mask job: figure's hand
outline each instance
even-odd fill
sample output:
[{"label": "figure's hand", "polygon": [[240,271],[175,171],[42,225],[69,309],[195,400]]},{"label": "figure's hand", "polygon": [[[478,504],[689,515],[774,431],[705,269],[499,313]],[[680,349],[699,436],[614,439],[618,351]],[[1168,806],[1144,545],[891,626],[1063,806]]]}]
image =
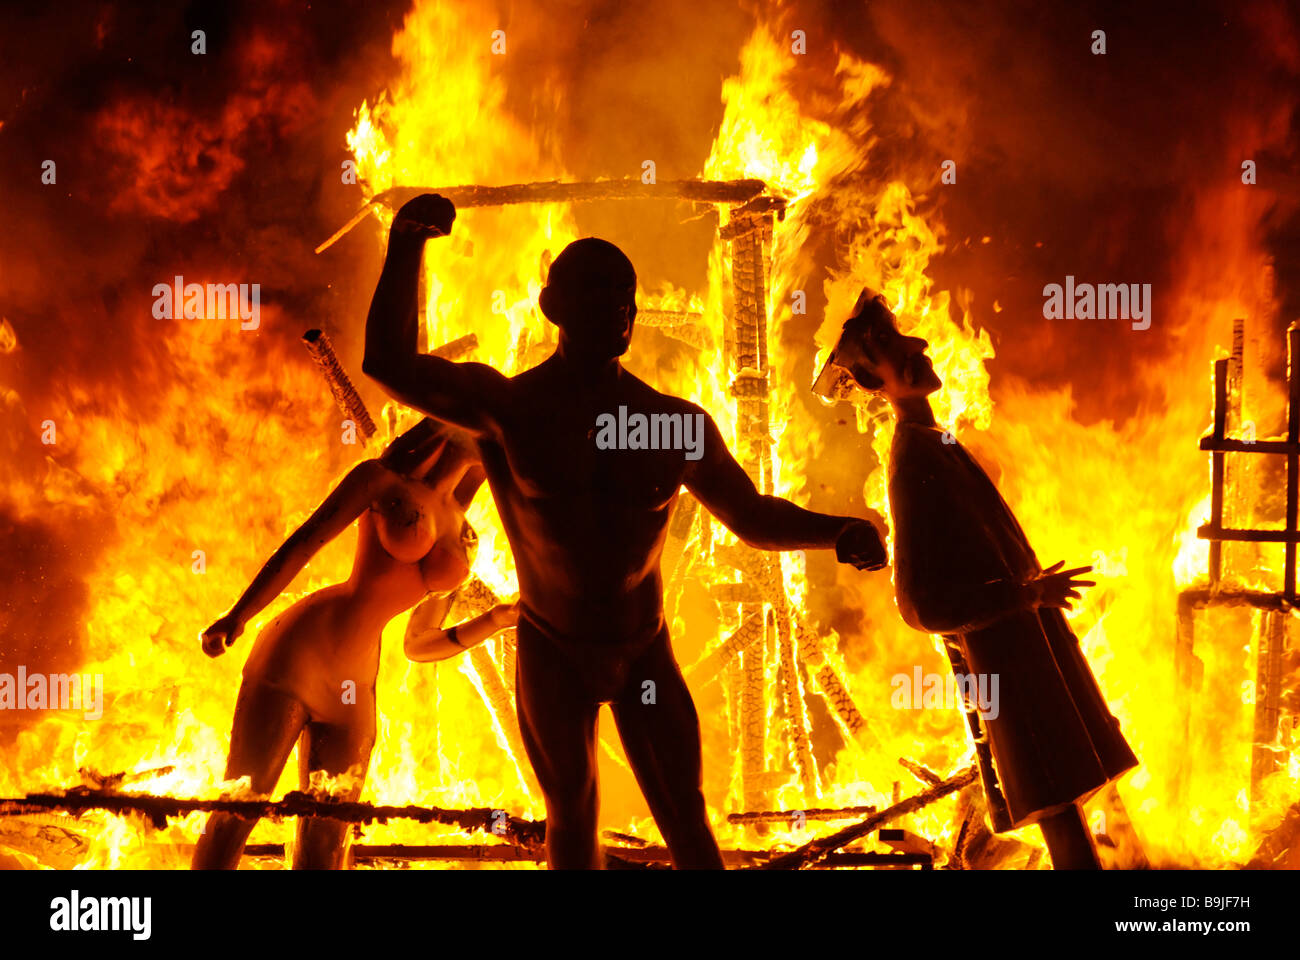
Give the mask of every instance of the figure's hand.
[{"label": "figure's hand", "polygon": [[218,656],[244,632],[244,624],[231,614],[227,614],[216,621],[203,632],[200,638],[204,652],[209,656],[214,658]]},{"label": "figure's hand", "polygon": [[1068,610],[1072,609],[1072,601],[1082,598],[1078,589],[1095,585],[1095,581],[1076,579],[1081,574],[1085,574],[1093,570],[1092,565],[1062,570],[1064,562],[1062,561],[1045,570],[1026,585],[1031,591],[1032,603],[1034,607],[1050,607]]},{"label": "figure's hand", "polygon": [[848,563],[861,570],[879,570],[887,564],[888,556],[882,537],[874,525],[864,520],[856,520],[842,531],[835,544],[837,560],[842,563]]},{"label": "figure's hand", "polygon": [[451,201],[437,194],[424,194],[409,201],[400,208],[394,220],[391,230],[392,234],[423,238],[446,236],[450,233],[456,216],[455,208]]},{"label": "figure's hand", "polygon": [[499,604],[492,608],[491,613],[492,621],[497,630],[503,629],[517,625],[519,614],[518,602],[508,604]]}]

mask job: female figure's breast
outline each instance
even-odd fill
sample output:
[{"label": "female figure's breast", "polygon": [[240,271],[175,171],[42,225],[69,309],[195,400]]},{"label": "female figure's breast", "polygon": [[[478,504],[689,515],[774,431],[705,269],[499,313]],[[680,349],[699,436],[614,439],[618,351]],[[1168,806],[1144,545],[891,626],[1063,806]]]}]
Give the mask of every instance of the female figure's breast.
[{"label": "female figure's breast", "polygon": [[371,507],[371,515],[377,535],[385,551],[400,562],[416,564],[429,553],[437,540],[437,530],[431,504],[410,485],[396,483],[382,494]]},{"label": "female figure's breast", "polygon": [[[447,593],[457,588],[468,578],[477,547],[477,536],[472,527],[462,519],[458,529],[448,523],[448,533],[440,538],[420,562],[420,569],[426,589],[434,593]],[[453,529],[457,530],[455,537],[449,532]]]}]

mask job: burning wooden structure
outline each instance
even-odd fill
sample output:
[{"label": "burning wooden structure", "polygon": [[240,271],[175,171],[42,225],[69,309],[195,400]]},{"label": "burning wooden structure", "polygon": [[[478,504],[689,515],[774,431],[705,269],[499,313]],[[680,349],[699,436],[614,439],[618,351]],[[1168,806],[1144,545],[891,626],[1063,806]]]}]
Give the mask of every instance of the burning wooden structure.
[{"label": "burning wooden structure", "polygon": [[[1201,688],[1203,666],[1196,654],[1196,613],[1207,608],[1241,606],[1260,611],[1259,627],[1253,639],[1256,648],[1255,705],[1250,781],[1252,802],[1259,798],[1262,781],[1286,767],[1291,748],[1282,739],[1280,702],[1283,688],[1285,658],[1293,643],[1287,629],[1297,603],[1297,546],[1300,542],[1300,529],[1297,525],[1297,504],[1300,499],[1300,322],[1287,328],[1287,386],[1286,435],[1279,439],[1257,439],[1253,423],[1243,422],[1244,319],[1234,320],[1232,355],[1214,362],[1214,415],[1212,432],[1200,439],[1200,449],[1212,454],[1210,520],[1198,529],[1197,536],[1210,542],[1207,586],[1181,591],[1178,605],[1177,674],[1188,692]],[[1233,526],[1234,515],[1244,515],[1243,504],[1256,493],[1228,467],[1227,455],[1248,457],[1285,457],[1284,527],[1277,529]],[[1224,543],[1283,543],[1284,559],[1280,590],[1249,589],[1224,574]],[[1191,721],[1191,693],[1181,701],[1185,724]]]},{"label": "burning wooden structure", "polygon": [[[622,58],[662,57],[662,67],[627,71],[617,57],[575,58],[554,25],[512,20],[511,56],[485,48],[497,15],[489,5],[415,0],[396,35],[388,12],[301,22],[306,34],[243,18],[206,83],[172,86],[191,58],[104,56],[133,76],[91,87],[70,120],[57,191],[40,183],[30,201],[49,229],[11,231],[0,337],[0,398],[10,419],[0,520],[16,544],[0,609],[1,648],[37,668],[102,673],[108,695],[97,720],[67,710],[3,715],[11,751],[0,766],[0,851],[26,851],[39,866],[183,867],[204,809],[175,807],[163,830],[114,806],[216,802],[241,655],[208,661],[193,636],[239,592],[268,549],[354,462],[399,428],[395,406],[367,410],[347,381],[376,249],[309,247],[356,213],[331,240],[436,183],[465,212],[425,268],[421,346],[516,374],[537,362],[552,333],[534,304],[552,252],[586,232],[618,239],[643,269],[633,373],[708,410],[759,489],[835,511],[891,516],[881,480],[889,428],[804,402],[830,327],[864,285],[884,293],[908,333],[928,339],[942,386],[935,416],[987,464],[1044,561],[1093,562],[1098,574],[1070,621],[1143,767],[1085,811],[1105,856],[1138,836],[1156,867],[1296,866],[1300,851],[1295,734],[1295,341],[1286,436],[1254,438],[1249,417],[1276,419],[1241,400],[1242,346],[1220,366],[1216,426],[1200,451],[1187,441],[1206,421],[1202,372],[1237,317],[1294,304],[1294,290],[1256,291],[1255,266],[1296,249],[1274,241],[1294,198],[1278,159],[1295,155],[1286,86],[1256,64],[1283,62],[1292,35],[1268,18],[1205,26],[1236,39],[1232,98],[1184,73],[1207,130],[1143,121],[1142,82],[1121,105],[1106,100],[1113,84],[1052,84],[1051,116],[1073,131],[1134,144],[1120,175],[1076,149],[1045,165],[1032,146],[1052,125],[999,107],[995,48],[978,83],[916,82],[961,64],[922,23],[891,38],[812,24],[805,53],[790,49],[795,7],[756,8],[735,21],[735,69],[712,90],[721,59],[698,54],[723,40],[653,45],[628,28]],[[685,494],[672,521],[663,578],[676,646],[698,699],[714,830],[736,865],[901,866],[808,841],[843,826],[941,867],[1043,866],[1036,838],[992,835],[976,782],[912,810],[909,795],[947,785],[972,762],[960,709],[891,710],[890,675],[949,670],[941,648],[900,621],[884,578],[850,576],[822,558],[772,557],[737,545]],[[515,724],[509,635],[438,668],[404,661],[397,619],[380,655],[381,730],[365,788],[377,807],[494,812],[480,821],[356,820],[358,863],[536,862],[524,843],[493,834],[496,813],[535,823],[541,814]],[[1044,323],[1037,284],[1118,264],[1155,283],[1156,320],[1145,333],[1106,320]],[[180,274],[209,287],[260,281],[267,298],[257,330],[215,316],[151,316],[149,289]],[[615,857],[638,862],[661,858],[631,773],[605,765],[603,808]],[[514,591],[514,569],[488,497],[473,505],[481,558],[452,615],[465,616]],[[28,97],[4,119],[28,170],[43,169],[50,99]],[[288,806],[254,833],[249,858],[270,865],[291,845]],[[346,577],[345,542],[323,550],[292,591]],[[1282,587],[1242,574],[1241,557],[1286,551]],[[1046,79],[1079,70],[1057,30],[1037,61]],[[302,122],[325,104],[356,106],[348,130]],[[320,374],[362,445],[341,447]],[[328,22],[364,43],[299,43]],[[63,793],[89,764],[125,772]],[[326,317],[355,320],[307,337],[308,363],[297,335]],[[632,178],[643,149],[664,176],[656,183]],[[249,627],[257,631],[297,598],[287,592]],[[122,42],[121,18],[100,31],[105,51]],[[630,27],[637,5],[610,5],[611,20]],[[1087,70],[1124,68],[1123,58],[1086,57]],[[61,184],[100,169],[102,189]],[[1248,516],[1251,491],[1268,501],[1267,517]],[[1162,21],[1151,49],[1179,42]],[[1208,454],[1216,495],[1202,510]],[[911,48],[894,61],[875,56],[891,43]],[[1183,52],[1202,48],[1204,34],[1187,30]],[[1230,174],[1249,156],[1251,184]],[[66,254],[58,282],[38,282]],[[284,242],[299,227],[313,243]]]},{"label": "burning wooden structure", "polygon": [[[820,866],[931,866],[934,852],[910,850],[889,854],[837,851],[890,822],[974,782],[972,767],[941,783],[935,774],[918,774],[929,786],[924,793],[877,813],[874,807],[817,809],[822,788],[812,748],[806,696],[811,679],[849,741],[868,735],[868,726],[837,667],[791,601],[778,556],[741,545],[714,544],[710,515],[684,493],[669,531],[681,552],[670,582],[680,582],[698,564],[718,562],[733,569],[736,578],[710,588],[722,622],[729,625],[724,637],[684,672],[698,683],[720,678],[725,688],[743,809],[758,812],[770,806],[771,786],[795,772],[809,810],[733,814],[733,822],[754,825],[801,817],[835,820],[870,814],[864,822],[780,856],[770,851],[727,850],[729,864],[784,869]],[[628,181],[391,189],[377,196],[316,252],[336,242],[378,204],[393,208],[422,193],[440,193],[462,206],[666,198],[724,206],[728,214],[718,233],[731,247],[732,308],[722,332],[723,354],[737,411],[737,457],[758,488],[767,495],[775,492],[769,399],[768,310],[773,220],[784,216],[785,202],[758,180],[724,181],[691,180],[650,184]],[[50,808],[136,811],[160,826],[167,817],[217,809],[247,816],[325,815],[360,823],[397,816],[494,832],[484,810],[450,811],[410,807],[373,809],[367,804],[332,804],[295,792],[275,804],[259,801],[190,801],[168,797],[134,797],[82,790],[10,801],[0,813],[15,817]],[[514,630],[468,653],[477,686],[513,766],[535,799],[541,797],[524,752],[514,702]],[[541,860],[535,826],[510,818],[513,854],[496,847],[357,848],[359,860]],[[369,440],[378,428],[323,330],[311,329],[302,339],[326,380],[340,413]],[[687,343],[698,342],[699,312],[648,310],[639,319]],[[456,620],[478,615],[501,601],[483,581],[475,577],[456,593],[451,614]],[[646,851],[625,845],[609,852],[612,859],[644,864],[667,862],[663,848]],[[470,333],[433,350],[439,356],[461,360],[473,354],[478,340]],[[777,672],[775,702],[769,702],[769,665]],[[247,856],[272,856],[278,851],[253,846]],[[408,623],[408,632],[422,627],[418,609]],[[785,759],[786,769],[768,767],[772,756]]]}]

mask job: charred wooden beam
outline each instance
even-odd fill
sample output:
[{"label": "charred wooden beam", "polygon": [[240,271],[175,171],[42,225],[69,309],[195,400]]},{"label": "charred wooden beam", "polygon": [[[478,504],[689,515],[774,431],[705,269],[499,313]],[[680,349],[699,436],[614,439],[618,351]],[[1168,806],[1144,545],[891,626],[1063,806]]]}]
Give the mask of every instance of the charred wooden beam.
[{"label": "charred wooden beam", "polygon": [[916,777],[931,786],[940,783],[942,779],[939,775],[920,764],[905,758],[900,758],[899,763]]},{"label": "charred wooden beam", "polygon": [[1192,588],[1179,592],[1179,615],[1184,616],[1184,607],[1188,614],[1200,608],[1215,606],[1249,606],[1263,610],[1289,611],[1296,606],[1280,593],[1246,590],[1213,590],[1205,588]]},{"label": "charred wooden beam", "polygon": [[667,336],[701,350],[711,346],[712,337],[704,321],[704,313],[689,311],[662,310],[650,308],[637,308],[636,323],[641,326],[653,328]]},{"label": "charred wooden beam", "polygon": [[727,815],[727,823],[744,824],[765,822],[770,823],[790,823],[800,819],[807,820],[828,821],[853,819],[876,813],[879,808],[873,804],[838,808],[816,808],[738,812]]},{"label": "charred wooden beam", "polygon": [[699,684],[708,683],[741,652],[763,638],[762,621],[758,613],[752,612],[742,620],[739,627],[725,640],[684,671],[684,676]]},{"label": "charred wooden beam", "polygon": [[742,604],[741,617],[754,617],[760,620],[756,632],[762,639],[758,642],[747,645],[740,653],[741,676],[740,699],[740,757],[742,798],[745,806],[762,806],[766,801],[767,793],[765,780],[767,751],[766,658],[766,641],[770,627],[770,617],[763,617],[763,607],[758,604]]},{"label": "charred wooden beam", "polygon": [[[517,636],[514,630],[505,630],[500,640],[502,655],[500,669],[483,643],[470,650],[470,663],[478,680],[485,704],[507,746],[507,751],[521,779],[535,800],[541,801],[543,796],[524,746],[516,709],[514,685]],[[474,615],[481,614],[502,601],[479,577],[473,577],[454,595]],[[620,766],[628,767],[616,751],[602,735],[600,743],[607,755]]]},{"label": "charred wooden beam", "polygon": [[279,801],[179,798],[163,795],[128,795],[81,789],[75,789],[64,794],[29,793],[25,798],[0,798],[0,816],[22,815],[41,810],[64,809],[78,815],[90,810],[102,810],[120,815],[138,814],[148,819],[155,828],[163,830],[169,817],[183,817],[196,811],[219,812],[247,820],[304,816],[337,820],[357,824],[403,819],[453,826],[466,831],[491,830],[504,822],[507,836],[525,843],[541,843],[544,839],[545,822],[501,816],[502,811],[489,808],[454,809],[434,807],[377,805],[365,802],[321,799],[300,791],[292,791]]},{"label": "charred wooden beam", "polygon": [[[1214,441],[1225,440],[1228,400],[1227,382],[1228,378],[1228,360],[1218,360],[1214,366]],[[1224,506],[1225,454],[1216,450],[1212,455],[1211,519],[1209,526],[1218,530],[1223,527]],[[1222,568],[1222,547],[1216,537],[1210,546],[1209,559],[1209,578],[1212,588],[1220,583]]]},{"label": "charred wooden beam", "polygon": [[470,333],[447,342],[429,352],[434,355],[448,360],[457,361],[473,352],[478,347],[478,339],[476,334]]},{"label": "charred wooden beam", "polygon": [[791,760],[798,774],[805,798],[817,798],[821,796],[819,776],[812,748],[811,735],[804,696],[795,653],[795,634],[788,616],[778,618],[779,684],[783,699],[786,740]]},{"label": "charred wooden beam", "polygon": [[1209,452],[1225,452],[1287,455],[1300,453],[1300,444],[1284,440],[1258,440],[1252,441],[1244,439],[1217,439],[1211,435],[1200,438],[1199,449]]},{"label": "charred wooden beam", "polygon": [[85,786],[89,788],[109,792],[116,791],[120,786],[170,774],[176,769],[172,764],[160,767],[147,769],[142,771],[130,771],[107,774],[103,774],[89,767],[79,768],[78,773],[82,776]]},{"label": "charred wooden beam", "polygon": [[302,338],[309,352],[324,374],[339,410],[359,427],[365,438],[369,439],[376,431],[376,426],[353,384],[339,362],[328,336],[321,329],[312,329],[305,332]]},{"label": "charred wooden beam", "polygon": [[[1288,549],[1294,549],[1295,545],[1300,542],[1300,531],[1293,530],[1257,529],[1241,528],[1237,529],[1220,527],[1211,523],[1200,526],[1197,532],[1198,538],[1211,540],[1211,551],[1218,544],[1225,541],[1241,542],[1274,543],[1282,543],[1287,544]],[[1211,583],[1218,582],[1212,579]]]},{"label": "charred wooden beam", "polygon": [[1275,611],[1262,613],[1260,630],[1256,638],[1257,654],[1254,727],[1253,731],[1250,799],[1253,806],[1260,801],[1263,781],[1282,767],[1286,749],[1279,741],[1278,728],[1281,715],[1281,698],[1284,679],[1284,656],[1287,644],[1286,621],[1288,615]]},{"label": "charred wooden beam", "polygon": [[704,322],[704,314],[698,311],[676,310],[668,310],[652,308],[638,308],[636,316],[636,322],[642,325],[662,328],[693,324],[699,324]]},{"label": "charred wooden beam", "polygon": [[[988,734],[979,711],[974,703],[964,698],[962,707],[975,748],[977,763],[985,790],[985,797],[994,828],[997,832],[1009,831],[1012,820],[992,754]],[[944,637],[943,645],[955,675],[960,676],[969,676],[971,671],[960,644],[954,638]]]},{"label": "charred wooden beam", "polygon": [[[1288,384],[1288,420],[1287,441],[1300,446],[1300,323],[1292,323],[1287,330]],[[1286,530],[1293,534],[1297,531],[1298,511],[1300,504],[1300,456],[1293,450],[1287,460],[1286,517]],[[1286,544],[1285,555],[1283,589],[1286,596],[1294,603],[1297,599],[1297,546],[1294,539]]]},{"label": "charred wooden beam", "polygon": [[[442,861],[451,862],[541,863],[545,861],[545,853],[535,848],[502,843],[498,844],[386,845],[355,844],[349,849],[353,863],[414,862]],[[924,854],[873,853],[855,852],[828,855],[816,866],[826,868],[932,866],[932,858]],[[672,858],[665,846],[632,847],[606,846],[603,851],[607,866],[636,865],[669,865]],[[735,868],[762,866],[774,855],[760,849],[726,849],[721,851],[724,865]],[[244,856],[283,859],[286,853],[283,844],[251,844],[245,847]],[[192,849],[192,844],[177,844],[173,848],[185,853]]]},{"label": "charred wooden beam", "polygon": [[[511,690],[484,643],[470,649],[470,664],[474,672],[486,706],[497,730],[500,734],[520,779],[535,800],[542,800],[542,795],[526,753]],[[500,599],[479,577],[473,577],[456,592],[455,597],[475,617],[500,603]]]},{"label": "charred wooden beam", "polygon": [[759,179],[727,180],[668,180],[647,184],[638,179],[614,179],[598,181],[572,182],[549,181],[497,186],[470,185],[435,187],[395,187],[376,195],[370,202],[396,209],[417,196],[433,193],[443,196],[459,208],[510,205],[524,203],[553,203],[634,200],[675,200],[716,204],[745,203],[764,193],[768,186]]},{"label": "charred wooden beam", "polygon": [[490,653],[482,643],[470,650],[470,662],[479,680],[485,700],[497,728],[501,734],[520,779],[535,800],[541,801],[542,795],[526,753],[511,693]]},{"label": "charred wooden beam", "polygon": [[[766,183],[756,179],[718,181],[694,179],[661,181],[647,185],[637,178],[601,181],[569,182],[554,181],[495,186],[396,187],[376,195],[331,237],[316,248],[318,254],[339,240],[358,224],[379,204],[395,210],[411,199],[426,193],[436,193],[450,200],[459,208],[507,205],[525,203],[561,203],[632,200],[672,200],[716,204],[745,204],[758,198],[767,191]],[[771,202],[765,206],[783,213],[785,200],[768,198]]]},{"label": "charred wooden beam", "polygon": [[601,835],[607,839],[613,840],[619,843],[639,848],[645,848],[651,846],[651,842],[637,836],[613,830],[604,830]]},{"label": "charred wooden beam", "polygon": [[764,865],[762,869],[793,870],[811,867],[839,848],[867,836],[881,824],[914,812],[974,782],[979,775],[974,765],[914,796],[826,837],[816,839],[791,852],[776,857]]},{"label": "charred wooden beam", "polygon": [[801,617],[796,616],[794,620],[796,633],[798,656],[814,679],[817,688],[830,708],[833,716],[847,739],[862,744],[876,739],[862,711],[858,708],[837,668],[822,648],[820,640],[804,623]]}]

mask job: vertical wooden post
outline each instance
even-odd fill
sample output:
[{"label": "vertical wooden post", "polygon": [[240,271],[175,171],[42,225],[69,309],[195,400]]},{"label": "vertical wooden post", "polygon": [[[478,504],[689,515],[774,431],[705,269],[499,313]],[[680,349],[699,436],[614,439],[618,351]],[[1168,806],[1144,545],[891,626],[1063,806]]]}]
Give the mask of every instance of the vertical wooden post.
[{"label": "vertical wooden post", "polygon": [[[1191,743],[1193,705],[1203,682],[1204,664],[1195,653],[1195,630],[1198,605],[1189,594],[1184,593],[1178,596],[1175,653],[1174,659],[1177,695],[1175,702],[1184,743]],[[1186,799],[1189,787],[1191,764],[1185,761],[1179,767],[1173,788],[1173,803],[1177,809]]]},{"label": "vertical wooden post", "polygon": [[[1297,598],[1296,566],[1297,550],[1295,539],[1297,532],[1297,502],[1300,495],[1300,458],[1294,448],[1287,455],[1286,531],[1289,537],[1285,552],[1284,593],[1288,600],[1295,602]],[[1292,323],[1288,329],[1288,418],[1287,441],[1292,444],[1300,444],[1300,321]]]},{"label": "vertical wooden post", "polygon": [[1276,772],[1281,767],[1282,753],[1277,736],[1283,682],[1283,661],[1286,644],[1286,612],[1269,610],[1261,612],[1261,624],[1257,639],[1258,652],[1255,691],[1255,709],[1252,751],[1251,782],[1251,805],[1260,799],[1260,785],[1266,777]]},{"label": "vertical wooden post", "polygon": [[[767,493],[772,493],[770,443],[767,398],[766,339],[767,335],[765,237],[771,233],[772,215],[736,214],[735,207],[722,235],[731,242],[734,312],[730,320],[733,367],[731,391],[737,402],[737,452],[740,462],[757,487]],[[766,761],[767,717],[766,642],[750,646],[741,653],[742,683],[740,702],[742,801],[747,809],[763,809],[767,804]],[[740,618],[763,614],[762,604],[743,604]]]},{"label": "vertical wooden post", "polygon": [[[1228,360],[1222,359],[1214,363],[1214,439],[1221,442],[1226,436]],[[1216,531],[1222,528],[1224,508],[1224,479],[1225,455],[1222,450],[1214,450],[1212,454],[1211,526]],[[1211,590],[1218,587],[1221,576],[1222,558],[1222,542],[1214,539],[1210,544],[1209,559],[1209,578]]]},{"label": "vertical wooden post", "polygon": [[786,726],[786,735],[790,758],[798,774],[805,796],[820,798],[820,785],[812,746],[808,719],[795,647],[797,641],[794,619],[787,614],[778,619],[778,631],[780,679]]},{"label": "vertical wooden post", "polygon": [[418,312],[417,329],[417,350],[422,354],[428,351],[427,309],[428,305],[428,284],[426,274],[427,265],[422,261],[418,272],[417,291],[417,308]]},{"label": "vertical wooden post", "polygon": [[[1224,432],[1226,437],[1239,437],[1242,428],[1244,401],[1244,318],[1234,318],[1232,328],[1232,348],[1227,364]],[[1247,488],[1246,479],[1250,470],[1250,458],[1240,456],[1228,459],[1225,454],[1223,468],[1223,525],[1230,528],[1246,526],[1248,511],[1244,510],[1243,493]],[[1243,561],[1243,551],[1258,549],[1253,545],[1229,542],[1221,545],[1220,566],[1230,571]]]}]

